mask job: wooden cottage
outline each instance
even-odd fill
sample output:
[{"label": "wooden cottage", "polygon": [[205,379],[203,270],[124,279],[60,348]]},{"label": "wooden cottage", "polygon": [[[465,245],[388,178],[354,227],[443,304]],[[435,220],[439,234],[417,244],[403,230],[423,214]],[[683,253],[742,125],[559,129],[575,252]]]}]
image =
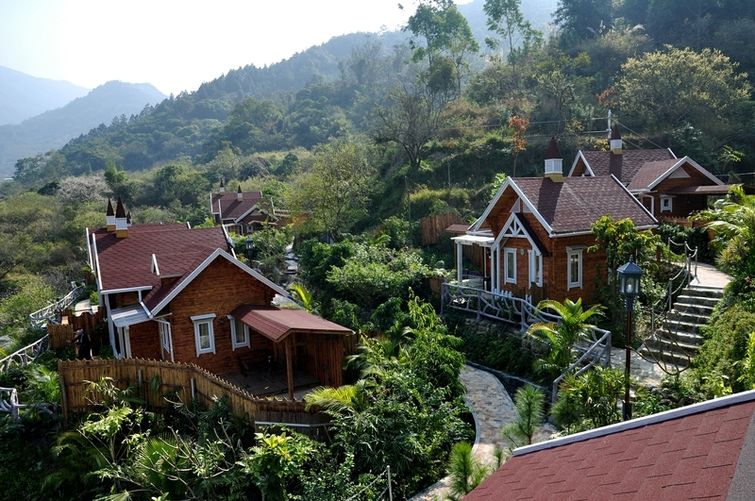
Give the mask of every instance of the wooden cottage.
[{"label": "wooden cottage", "polygon": [[613,175],[623,183],[631,193],[637,197],[653,215],[659,219],[684,223],[693,212],[707,208],[709,196],[719,198],[726,195],[730,187],[688,156],[678,158],[671,149],[624,149],[623,142],[617,125],[610,130],[610,151],[578,151],[569,172],[569,177],[584,176],[602,176]]},{"label": "wooden cottage", "polygon": [[478,246],[486,249],[482,272],[486,289],[528,298],[536,302],[545,298],[560,300],[567,298],[593,301],[597,285],[606,281],[607,274],[605,256],[598,252],[588,252],[587,248],[596,243],[590,227],[596,220],[606,215],[615,220],[630,218],[640,230],[653,228],[658,222],[615,176],[564,177],[562,173],[562,160],[554,139],[551,139],[545,161],[545,173],[543,177],[527,178],[507,178],[481,216],[464,235],[454,237],[457,255],[457,278],[461,283],[467,278],[463,272],[463,246]]},{"label": "wooden cottage", "polygon": [[117,358],[136,357],[194,363],[220,375],[262,372],[270,373],[275,367],[285,371],[289,396],[293,397],[293,371],[303,372],[325,385],[338,386],[343,383],[342,368],[353,331],[301,310],[284,310],[271,305],[275,295],[288,296],[286,291],[237,259],[224,226],[192,229],[188,224],[152,225],[128,225],[120,199],[113,217],[108,216],[108,227],[86,233],[91,268],[95,276],[101,303],[106,309],[110,343]]},{"label": "wooden cottage", "polygon": [[260,191],[242,192],[240,186],[236,192],[226,192],[223,181],[221,181],[219,191],[210,195],[210,213],[215,224],[226,226],[229,231],[242,235],[251,233],[261,228],[265,225],[285,225],[288,218],[288,212],[275,208],[272,198],[264,199]]}]

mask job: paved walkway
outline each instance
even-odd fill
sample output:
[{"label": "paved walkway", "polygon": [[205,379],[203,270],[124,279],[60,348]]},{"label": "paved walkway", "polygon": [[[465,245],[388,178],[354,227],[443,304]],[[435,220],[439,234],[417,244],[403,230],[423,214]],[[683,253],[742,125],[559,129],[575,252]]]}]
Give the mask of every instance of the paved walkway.
[{"label": "paved walkway", "polygon": [[713,287],[718,288],[724,288],[732,279],[732,277],[716,268],[712,265],[703,263],[698,263],[697,268],[697,278],[690,283],[691,286]]},{"label": "paved walkway", "polygon": [[[500,435],[501,427],[515,418],[516,414],[512,400],[498,379],[490,373],[465,365],[459,377],[467,391],[465,398],[467,405],[474,417],[477,432],[473,452],[474,456],[484,464],[495,465],[495,457],[494,452],[497,446],[503,448],[507,445]],[[411,499],[415,501],[428,501],[436,499],[443,500],[448,490],[449,478],[446,477]]]}]

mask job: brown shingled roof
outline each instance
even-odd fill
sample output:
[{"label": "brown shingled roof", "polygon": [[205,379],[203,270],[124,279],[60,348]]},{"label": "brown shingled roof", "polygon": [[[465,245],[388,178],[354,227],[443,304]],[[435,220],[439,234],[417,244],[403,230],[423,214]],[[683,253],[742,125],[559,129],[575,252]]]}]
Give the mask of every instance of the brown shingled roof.
[{"label": "brown shingled roof", "polygon": [[189,271],[198,259],[206,257],[218,248],[227,250],[228,246],[222,227],[190,229],[180,223],[170,225],[134,225],[129,228],[128,237],[117,239],[114,233],[109,233],[104,229],[97,230],[94,234],[102,290],[107,290],[150,286],[154,288],[160,285],[160,278],[152,272],[152,254],[156,258],[162,274],[183,274]]},{"label": "brown shingled roof", "polygon": [[[622,155],[622,165],[621,180],[625,185],[629,185],[633,178],[645,163],[666,160],[670,160],[675,158],[671,152],[667,149],[648,149],[628,150],[624,149]],[[610,165],[611,153],[608,151],[581,151],[581,152],[595,176],[602,176],[610,174]]]},{"label": "brown shingled roof", "polygon": [[216,193],[212,195],[212,212],[217,214],[219,210],[223,220],[236,219],[243,215],[261,200],[262,196],[261,192],[257,191],[251,192],[241,192],[242,198],[238,200],[238,192],[232,192]]},{"label": "brown shingled roof", "polygon": [[595,177],[565,177],[562,182],[554,182],[547,178],[512,178],[511,180],[533,205],[555,234],[583,231],[589,231],[596,220],[605,215],[615,220],[628,218],[633,220],[636,226],[643,227],[655,225],[655,221],[640,204],[635,197],[630,194],[611,176],[599,176]]},{"label": "brown shingled roof", "polygon": [[637,171],[628,186],[629,190],[640,190],[645,189],[654,181],[679,161],[678,159],[667,159],[663,160],[653,161],[644,163]]},{"label": "brown shingled roof", "polygon": [[671,411],[665,415],[650,416],[600,429],[515,450],[512,458],[465,497],[465,501],[578,499],[587,500],[627,499],[631,500],[682,499],[755,499],[755,484],[752,467],[755,456],[755,404],[752,393],[742,394],[701,404]]},{"label": "brown shingled roof", "polygon": [[241,305],[230,314],[274,342],[280,342],[293,332],[299,332],[329,334],[350,334],[354,331],[303,310],[293,309],[281,309],[273,307],[264,307],[248,305]]}]

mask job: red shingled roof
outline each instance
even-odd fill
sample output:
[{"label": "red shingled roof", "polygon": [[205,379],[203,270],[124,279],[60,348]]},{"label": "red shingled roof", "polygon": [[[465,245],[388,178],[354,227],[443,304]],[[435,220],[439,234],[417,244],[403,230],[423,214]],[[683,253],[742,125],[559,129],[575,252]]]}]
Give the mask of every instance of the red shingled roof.
[{"label": "red shingled roof", "polygon": [[679,161],[678,159],[667,159],[644,163],[636,173],[629,184],[628,188],[631,190],[641,190],[646,188]]},{"label": "red shingled roof", "polygon": [[273,307],[264,307],[248,305],[242,305],[234,310],[231,315],[275,342],[279,342],[293,332],[298,332],[332,334],[351,334],[352,330],[302,310],[294,309],[281,309]]},{"label": "red shingled roof", "polygon": [[555,234],[590,230],[593,223],[602,216],[607,215],[615,220],[628,218],[633,220],[636,226],[643,227],[655,225],[655,221],[634,197],[630,194],[612,176],[598,176],[594,177],[565,177],[562,182],[555,182],[547,178],[512,178],[511,182],[519,188],[536,209]]},{"label": "red shingled roof", "polygon": [[464,501],[497,500],[595,500],[618,499],[646,500],[667,499],[755,499],[755,482],[753,478],[752,463],[755,458],[755,391],[753,391],[607,427],[515,450],[512,458],[466,497]]},{"label": "red shingled roof", "polygon": [[[645,163],[666,160],[674,159],[673,154],[667,149],[648,149],[628,150],[624,149],[622,155],[621,181],[626,185],[629,185],[637,173]],[[611,153],[608,151],[581,151],[589,166],[595,176],[600,176],[609,175]]]},{"label": "red shingled roof", "polygon": [[243,215],[247,212],[256,204],[261,200],[262,196],[261,192],[257,191],[251,192],[241,192],[242,198],[238,201],[237,192],[232,192],[216,193],[212,195],[211,201],[212,203],[212,213],[216,213],[220,212],[224,221],[230,219],[235,220]]},{"label": "red shingled roof", "polygon": [[160,283],[160,278],[152,270],[152,257],[154,253],[162,275],[182,275],[192,270],[200,262],[218,248],[228,251],[228,245],[221,227],[190,229],[180,223],[169,225],[134,225],[128,228],[128,237],[117,239],[115,234],[104,229],[97,230],[94,234],[102,289],[107,290],[151,286],[156,289]]}]

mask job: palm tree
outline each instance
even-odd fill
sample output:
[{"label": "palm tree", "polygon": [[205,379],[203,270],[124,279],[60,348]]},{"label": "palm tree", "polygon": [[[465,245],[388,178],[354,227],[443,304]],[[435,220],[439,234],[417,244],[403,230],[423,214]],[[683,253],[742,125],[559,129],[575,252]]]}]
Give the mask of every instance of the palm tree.
[{"label": "palm tree", "polygon": [[317,305],[311,292],[303,284],[296,282],[288,286],[288,290],[292,293],[293,299],[303,307],[307,311],[311,313],[316,313]]},{"label": "palm tree", "polygon": [[526,334],[548,343],[550,350],[547,356],[538,360],[536,364],[536,370],[549,375],[562,373],[575,359],[574,346],[579,340],[589,340],[591,331],[595,326],[588,321],[602,315],[603,307],[599,305],[595,305],[586,310],[583,309],[581,298],[574,302],[567,298],[563,303],[553,300],[542,300],[537,307],[540,311],[548,309],[557,314],[560,318],[559,322],[539,322],[530,326]]}]

